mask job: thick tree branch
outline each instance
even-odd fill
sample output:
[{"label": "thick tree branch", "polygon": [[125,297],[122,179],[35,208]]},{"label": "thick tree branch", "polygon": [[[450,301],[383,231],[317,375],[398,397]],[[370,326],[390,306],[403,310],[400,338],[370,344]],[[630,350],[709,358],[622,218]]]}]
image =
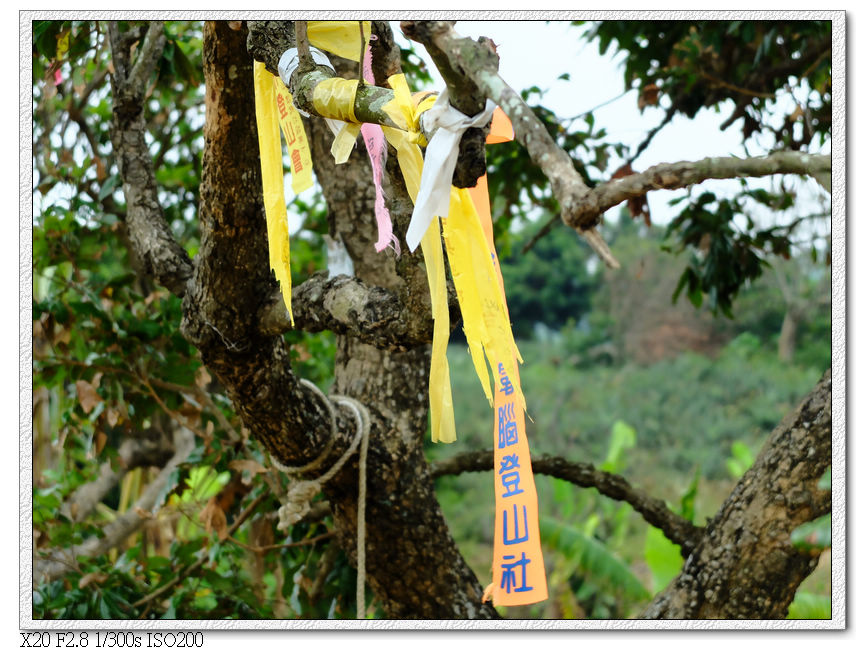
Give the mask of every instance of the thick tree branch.
[{"label": "thick tree branch", "polygon": [[118,34],[116,23],[110,23],[109,33],[116,72],[111,77],[113,103],[112,142],[127,203],[126,221],[130,240],[146,272],[176,295],[183,296],[192,273],[192,263],[187,253],[175,239],[165,218],[159,200],[152,159],[145,140],[145,126],[143,104],[146,83],[153,71],[165,39],[161,21],[150,25],[145,42],[129,76],[124,73],[128,68],[128,40]]},{"label": "thick tree branch", "polygon": [[599,219],[575,219],[576,206],[589,194],[589,189],[574,167],[571,157],[559,147],[519,94],[507,85],[498,73],[498,58],[489,42],[477,42],[469,38],[460,37],[448,21],[429,21],[423,28],[413,27],[408,32],[422,36],[421,43],[428,48],[433,47],[446,53],[451,67],[462,70],[481,89],[485,96],[493,100],[509,117],[513,125],[516,138],[526,149],[532,159],[550,180],[553,192],[561,207],[563,221],[582,235],[608,267],[619,268],[619,264],[594,228]]},{"label": "thick tree branch", "polygon": [[153,72],[166,43],[163,21],[153,21],[149,25],[136,61],[133,66],[126,81],[129,89],[138,92],[142,97],[146,90]]},{"label": "thick tree branch", "polygon": [[582,223],[596,218],[608,209],[626,200],[644,195],[650,191],[660,189],[672,190],[689,186],[711,179],[725,179],[764,176],[778,174],[796,174],[809,175],[821,182],[820,177],[831,174],[831,158],[827,155],[812,155],[789,151],[784,151],[757,158],[715,157],[692,162],[688,161],[655,165],[642,172],[606,182],[590,190],[574,205],[574,217]]},{"label": "thick tree branch", "polygon": [[[247,34],[230,29],[226,23],[207,21],[204,28],[204,70],[206,86],[203,165],[199,208],[200,250],[191,287],[184,298],[181,330],[186,339],[198,348],[207,367],[220,381],[247,428],[280,463],[292,467],[309,463],[326,449],[332,433],[329,411],[317,396],[301,388],[289,365],[289,349],[282,337],[262,334],[257,317],[276,289],[269,262],[266,226],[261,190],[261,172],[253,97],[252,62],[246,52]],[[339,437],[327,462],[334,462],[350,442],[356,425],[348,414],[339,411]]]},{"label": "thick tree branch", "polygon": [[[278,61],[283,52],[295,46],[294,26],[290,21],[249,21],[248,49],[255,59],[262,61],[272,74],[278,75]],[[461,140],[458,159],[452,182],[456,187],[473,187],[486,171],[485,158],[485,141],[487,129],[471,128],[466,131]],[[341,119],[341,115],[321,112],[317,109],[313,101],[314,88],[322,81],[336,77],[336,73],[324,66],[317,66],[308,70],[301,64],[293,76],[290,86],[296,105],[307,113],[320,117]],[[361,83],[357,90],[353,110],[358,121],[392,127],[399,127],[381,108],[393,99],[394,93],[388,88]],[[468,78],[461,78],[458,73],[445,70],[447,83],[452,92],[451,104],[466,115],[474,115],[483,110],[486,98],[478,92],[477,86]],[[428,141],[435,132],[423,131]],[[389,68],[392,74],[394,66],[391,62]],[[384,79],[376,79],[380,83],[384,83]]]},{"label": "thick tree branch", "polygon": [[[473,116],[484,110],[486,103],[486,96],[472,79],[461,69],[453,65],[451,59],[432,40],[427,31],[430,23],[423,21],[401,21],[401,27],[405,35],[413,40],[424,43],[427,50],[447,85],[451,106],[468,116]],[[473,128],[467,130],[462,138],[457,164],[452,183],[459,188],[473,187],[477,184],[477,180],[486,173],[485,144],[488,128]],[[490,64],[498,68],[498,56],[495,54]],[[480,43],[487,43],[486,39],[482,39]]]},{"label": "thick tree branch", "polygon": [[192,432],[184,428],[179,428],[175,431],[174,440],[175,452],[157,476],[149,484],[137,501],[124,513],[104,527],[102,536],[89,538],[80,544],[68,548],[56,549],[46,558],[34,557],[34,575],[39,581],[50,582],[74,569],[80,556],[97,557],[120,544],[141,527],[148,513],[158,506],[157,499],[164,489],[171,475],[178,465],[185,461],[196,445]]},{"label": "thick tree branch", "polygon": [[775,428],[755,462],[738,483],[719,511],[708,524],[702,539],[677,578],[653,600],[641,617],[653,619],[783,619],[799,585],[816,567],[818,556],[793,547],[790,535],[797,527],[829,512],[831,508],[831,491],[819,489],[818,483],[831,462],[831,371],[827,371],[817,385],[793,411]]},{"label": "thick tree branch", "polygon": [[[635,488],[621,476],[599,470],[589,463],[579,463],[548,455],[532,457],[532,470],[538,474],[542,474],[568,481],[581,487],[595,488],[602,494],[615,500],[629,503],[648,523],[660,529],[669,540],[680,546],[683,557],[688,557],[702,538],[703,530],[670,510],[662,500],[648,496]],[[493,450],[484,450],[464,453],[433,464],[431,470],[433,477],[471,472],[493,471]]]},{"label": "thick tree branch", "polygon": [[[395,292],[379,287],[369,287],[357,278],[343,275],[328,278],[325,271],[313,275],[292,291],[292,307],[295,320],[294,329],[310,332],[329,330],[344,335],[349,335],[376,347],[402,350],[429,343],[432,338],[432,321],[413,314]],[[262,334],[274,336],[292,329],[281,293],[275,292],[261,310],[259,318]]]},{"label": "thick tree branch", "polygon": [[111,462],[104,462],[100,467],[97,479],[78,488],[62,506],[61,512],[72,521],[79,522],[85,520],[106,495],[119,483],[128,472],[138,467],[150,466],[163,467],[170,459],[175,450],[171,441],[156,430],[152,430],[133,438],[129,438],[122,443],[118,451],[120,465],[117,469],[113,468]]}]

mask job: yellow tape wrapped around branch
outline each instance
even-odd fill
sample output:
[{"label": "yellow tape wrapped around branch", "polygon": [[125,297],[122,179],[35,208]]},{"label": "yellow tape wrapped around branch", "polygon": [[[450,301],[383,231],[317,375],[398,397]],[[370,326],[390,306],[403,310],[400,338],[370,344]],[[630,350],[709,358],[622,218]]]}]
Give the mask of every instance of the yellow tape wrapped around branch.
[{"label": "yellow tape wrapped around branch", "polygon": [[318,83],[313,92],[313,105],[317,112],[330,118],[347,122],[336,136],[331,148],[331,152],[337,165],[346,162],[353,148],[361,127],[354,113],[354,105],[359,81],[339,78],[331,78]]},{"label": "yellow tape wrapped around branch", "polygon": [[336,77],[320,81],[315,87],[313,93],[313,106],[319,114],[327,117],[353,123],[358,123],[354,110],[354,106],[358,84],[358,80],[349,80]]}]

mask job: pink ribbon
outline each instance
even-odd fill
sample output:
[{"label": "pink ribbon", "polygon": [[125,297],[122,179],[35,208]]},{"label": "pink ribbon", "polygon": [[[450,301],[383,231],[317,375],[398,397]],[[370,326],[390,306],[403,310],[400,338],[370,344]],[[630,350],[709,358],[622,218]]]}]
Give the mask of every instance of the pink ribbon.
[{"label": "pink ribbon", "polygon": [[[386,142],[384,134],[380,126],[375,124],[365,123],[361,127],[361,132],[372,167],[375,192],[375,215],[377,223],[379,238],[375,245],[376,252],[380,252],[389,246],[393,247],[398,256],[400,252],[399,242],[393,232],[390,214],[385,204],[382,186],[383,169],[386,155]],[[364,80],[371,85],[375,83],[374,76],[372,72],[372,60],[371,51],[368,45],[365,52],[363,62],[363,72]]]}]

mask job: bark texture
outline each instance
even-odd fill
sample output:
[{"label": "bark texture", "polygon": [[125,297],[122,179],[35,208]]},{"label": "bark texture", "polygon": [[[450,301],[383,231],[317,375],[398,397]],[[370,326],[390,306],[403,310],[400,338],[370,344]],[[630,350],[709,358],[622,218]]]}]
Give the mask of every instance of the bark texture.
[{"label": "bark texture", "polygon": [[[183,332],[201,351],[205,363],[223,384],[247,427],[283,465],[302,466],[322,453],[331,435],[323,404],[300,388],[289,367],[287,346],[281,337],[263,333],[256,318],[275,291],[268,262],[264,215],[260,197],[260,176],[252,92],[252,61],[245,51],[246,33],[232,31],[223,23],[205,24],[206,127],[200,214],[201,246],[193,284],[184,302]],[[481,602],[482,588],[459,554],[440,511],[421,447],[426,430],[428,344],[409,347],[401,351],[371,346],[352,336],[339,336],[334,391],[361,401],[371,414],[366,535],[368,582],[388,616],[402,618],[490,618],[496,611]],[[360,282],[399,296],[414,320],[429,320],[428,292],[419,258],[404,256],[399,260],[375,253],[374,194],[370,183],[371,171],[362,150],[354,152],[350,162],[337,171],[329,154],[330,137],[320,121],[310,131],[316,170],[328,201],[331,232],[344,238]],[[353,457],[324,489],[334,514],[339,543],[353,560],[356,553],[357,459]],[[338,458],[354,434],[354,422],[343,412],[338,423],[339,438],[323,466],[328,467]],[[390,207],[403,231],[410,215],[398,198]]]},{"label": "bark texture", "polygon": [[165,44],[162,21],[154,21],[144,34],[140,52],[134,64],[130,59],[130,50],[134,41],[118,34],[116,24],[112,23],[109,32],[115,73],[110,76],[114,106],[111,134],[112,144],[123,183],[123,190],[127,201],[126,227],[144,272],[178,296],[182,296],[192,272],[192,265],[187,253],[175,240],[164,218],[158,196],[152,157],[145,141],[146,128],[143,109],[144,93],[150,81],[150,76]]},{"label": "bark texture", "polygon": [[[127,37],[110,28],[116,73],[112,80],[115,102],[112,134],[129,207],[130,242],[156,279],[183,298],[182,332],[201,352],[205,364],[225,388],[245,426],[282,465],[303,466],[326,452],[322,467],[331,466],[356,434],[353,417],[339,410],[334,441],[328,409],[293,376],[274,298],[277,288],[269,267],[247,31],[210,21],[204,27],[204,68],[206,84],[205,148],[200,196],[200,248],[194,266],[173,238],[161,212],[144,136],[141,101],[160,48],[161,24]],[[482,588],[456,548],[436,500],[431,472],[422,452],[427,420],[430,317],[429,297],[421,255],[375,253],[376,232],[371,169],[361,140],[345,165],[337,168],[329,151],[332,138],[320,119],[307,122],[317,176],[327,201],[330,235],[344,240],[357,277],[312,278],[297,288],[299,321],[312,329],[327,327],[338,331],[334,392],[359,400],[370,412],[366,550],[367,581],[388,618],[494,618],[496,610],[482,602]],[[689,556],[682,574],[651,604],[645,615],[650,618],[769,618],[783,616],[799,582],[813,570],[817,561],[790,546],[790,530],[830,510],[830,495],[816,488],[830,458],[830,379],[828,373],[797,410],[776,429],[759,458],[703,533],[682,526],[648,498],[643,513],[670,524],[665,532],[679,538]],[[355,457],[324,487],[342,550],[355,560],[358,464]],[[396,236],[403,239],[413,209],[392,156],[385,185]],[[602,485],[612,497],[636,501],[625,482],[552,461],[549,470],[577,483]],[[285,49],[285,32],[269,28],[254,49],[257,57],[271,62]],[[377,75],[394,70],[393,41],[380,37],[372,65]],[[499,79],[487,66],[487,74],[472,77],[488,96],[492,87],[507,101]],[[531,150],[532,130],[514,118],[518,134]],[[337,73],[348,77],[357,65],[336,59]],[[131,43],[143,38],[133,65]],[[443,52],[455,43],[442,41]]]},{"label": "bark texture", "polygon": [[795,528],[831,511],[831,493],[816,486],[828,467],[831,456],[831,374],[828,370],[819,383],[797,408],[776,427],[751,469],[744,475],[713,519],[708,523],[704,536],[678,576],[649,606],[642,617],[652,619],[783,619],[798,586],[816,567],[818,557],[792,547],[790,535]]}]

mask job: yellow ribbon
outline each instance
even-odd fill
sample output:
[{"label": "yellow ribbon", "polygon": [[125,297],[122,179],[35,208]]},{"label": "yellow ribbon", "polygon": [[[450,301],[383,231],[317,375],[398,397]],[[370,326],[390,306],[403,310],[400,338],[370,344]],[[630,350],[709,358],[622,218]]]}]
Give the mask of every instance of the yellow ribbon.
[{"label": "yellow ribbon", "polygon": [[[465,331],[474,366],[487,398],[492,405],[493,398],[486,358],[496,371],[494,360],[503,360],[507,372],[515,374],[515,358],[520,359],[506,313],[503,291],[499,284],[478,216],[467,190],[451,189],[450,217],[443,220],[435,218],[421,241],[427,272],[434,318],[433,348],[430,375],[430,404],[433,441],[449,442],[455,439],[455,427],[452,434],[453,410],[446,349],[450,329],[446,295],[444,262],[441,246],[440,228],[444,229],[444,240],[463,318]],[[387,139],[395,149],[410,197],[415,200],[419,191],[423,160],[418,143],[424,140],[419,131],[419,117],[423,111],[434,103],[435,97],[426,97],[416,107],[403,75],[393,75],[389,81],[395,97],[382,108],[402,129],[382,127]],[[521,389],[517,388],[516,400],[522,409],[526,407]]]},{"label": "yellow ribbon", "polygon": [[293,325],[294,324],[291,305],[290,247],[284,191],[284,181],[276,99],[276,88],[273,82],[273,76],[265,68],[263,63],[256,61],[254,65],[254,91],[263,191],[269,246],[269,262],[279,283],[286,307]]},{"label": "yellow ribbon", "polygon": [[[435,218],[421,241],[430,293],[434,327],[429,386],[431,433],[432,442],[452,443],[456,438],[449,368],[446,354],[450,328],[445,269],[439,220]],[[420,113],[434,103],[424,100],[416,107],[403,74],[389,77],[389,84],[394,91],[396,97],[383,107],[395,122],[412,131],[388,127],[381,127],[388,141],[397,151],[398,161],[410,198],[414,201],[419,190],[423,164],[423,157],[418,143],[422,138],[416,130]]]},{"label": "yellow ribbon", "polygon": [[276,97],[276,103],[280,126],[286,141],[292,174],[292,189],[297,194],[313,186],[311,151],[301,117],[294,105],[292,96],[279,77],[272,76]]},{"label": "yellow ribbon", "polygon": [[[480,220],[468,190],[452,188],[448,218],[442,220],[444,237],[450,266],[463,318],[465,333],[476,372],[489,402],[493,406],[493,397],[485,358],[497,376],[498,363],[503,363],[505,372],[510,376],[516,375],[515,358],[522,361],[513,336],[506,310],[503,291],[499,283]],[[525,410],[525,400],[520,386],[515,384],[516,392],[515,398],[521,409]]]},{"label": "yellow ribbon", "polygon": [[[359,62],[371,34],[371,21],[308,21],[307,26],[307,35],[310,45],[332,53],[338,56]],[[363,22],[363,31],[364,39],[362,48],[359,25]]]}]

